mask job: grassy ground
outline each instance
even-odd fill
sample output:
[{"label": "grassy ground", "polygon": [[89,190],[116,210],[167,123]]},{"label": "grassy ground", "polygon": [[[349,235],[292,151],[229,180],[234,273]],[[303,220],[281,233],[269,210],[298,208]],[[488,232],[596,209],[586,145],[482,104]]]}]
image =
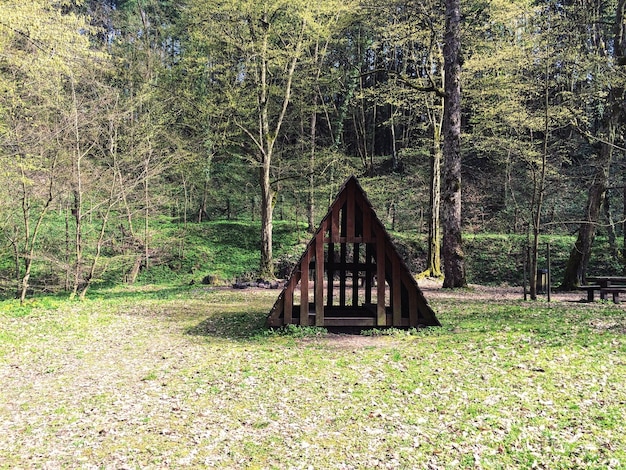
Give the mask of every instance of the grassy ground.
[{"label": "grassy ground", "polygon": [[114,291],[79,304],[47,298],[21,309],[6,301],[0,305],[0,468],[338,468],[623,468],[626,464],[626,320],[624,309],[607,303],[592,304],[438,299],[431,301],[444,327],[407,334],[367,337],[324,335],[313,329],[273,335],[262,327],[277,291],[239,291],[199,288],[184,290],[145,287],[141,292]]}]

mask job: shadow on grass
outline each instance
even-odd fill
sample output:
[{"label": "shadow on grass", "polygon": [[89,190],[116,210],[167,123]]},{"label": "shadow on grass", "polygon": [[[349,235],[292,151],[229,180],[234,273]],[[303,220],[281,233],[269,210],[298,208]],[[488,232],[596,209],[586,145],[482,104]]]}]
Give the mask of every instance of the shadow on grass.
[{"label": "shadow on grass", "polygon": [[234,312],[215,312],[207,318],[196,325],[185,330],[185,334],[197,336],[215,337],[233,339],[249,339],[260,336],[269,329],[266,325],[267,312],[240,313]]}]

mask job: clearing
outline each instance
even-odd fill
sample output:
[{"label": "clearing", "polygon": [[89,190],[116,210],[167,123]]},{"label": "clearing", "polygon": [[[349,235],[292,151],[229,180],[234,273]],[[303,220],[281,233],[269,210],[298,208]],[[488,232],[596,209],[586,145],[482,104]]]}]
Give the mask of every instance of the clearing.
[{"label": "clearing", "polygon": [[338,468],[622,468],[626,463],[626,319],[623,306],[607,302],[579,303],[582,293],[553,296],[554,302],[522,302],[519,289],[472,288],[450,292],[424,282],[420,284],[444,327],[374,336],[325,335],[314,329],[292,329],[282,335],[264,330],[263,322],[278,293],[270,290],[184,289],[147,288],[140,291],[115,291],[83,303],[44,298],[24,309],[5,301],[0,308],[0,468]]}]

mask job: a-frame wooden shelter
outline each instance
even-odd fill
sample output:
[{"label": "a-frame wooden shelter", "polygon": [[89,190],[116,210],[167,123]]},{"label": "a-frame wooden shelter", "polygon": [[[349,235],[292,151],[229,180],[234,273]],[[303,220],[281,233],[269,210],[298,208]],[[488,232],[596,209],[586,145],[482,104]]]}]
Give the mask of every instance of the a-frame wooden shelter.
[{"label": "a-frame wooden shelter", "polygon": [[440,326],[434,312],[428,304],[411,273],[395,248],[389,236],[356,178],[352,176],[344,184],[299,261],[269,314],[267,324],[276,327],[292,324],[307,326],[366,328]]}]

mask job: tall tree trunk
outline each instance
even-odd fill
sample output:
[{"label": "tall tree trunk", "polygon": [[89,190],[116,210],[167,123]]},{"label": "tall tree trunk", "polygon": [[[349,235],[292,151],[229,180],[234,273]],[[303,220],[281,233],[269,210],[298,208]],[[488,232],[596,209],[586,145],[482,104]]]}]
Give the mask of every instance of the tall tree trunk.
[{"label": "tall tree trunk", "polygon": [[[441,264],[441,228],[440,224],[441,198],[441,166],[442,156],[440,138],[438,137],[434,140],[433,151],[433,157],[431,163],[431,176],[430,206],[431,210],[429,225],[428,269],[432,277],[442,277]],[[440,133],[439,128],[435,132]]]},{"label": "tall tree trunk", "polygon": [[77,294],[82,273],[83,253],[83,243],[82,236],[83,228],[82,223],[83,215],[82,211],[83,207],[82,168],[82,163],[83,153],[81,146],[79,124],[78,106],[75,88],[74,76],[70,76],[71,88],[72,93],[74,137],[75,140],[73,170],[74,174],[73,189],[73,202],[72,213],[74,217],[75,227],[75,259],[74,276],[70,298],[74,298]]},{"label": "tall tree trunk", "polygon": [[538,171],[534,171],[533,183],[534,182],[531,212],[532,237],[530,251],[529,270],[530,268],[530,296],[531,300],[537,300],[537,283],[538,261],[539,240],[541,229],[541,218],[545,193],[545,186],[547,166],[548,150],[548,141],[550,133],[550,104],[549,100],[550,94],[549,83],[550,69],[549,71],[550,60],[549,46],[547,44],[544,71],[544,133],[541,166]]},{"label": "tall tree trunk", "polygon": [[209,179],[205,176],[203,184],[202,194],[200,206],[198,211],[197,218],[198,223],[202,223],[206,219],[208,218],[207,213],[208,215],[208,195]]},{"label": "tall tree trunk", "polygon": [[624,219],[622,231],[623,235],[622,258],[622,270],[626,275],[626,183],[623,190],[623,221]]},{"label": "tall tree trunk", "polygon": [[315,229],[315,202],[314,198],[315,194],[315,182],[314,175],[315,165],[316,143],[317,113],[318,97],[316,92],[313,97],[313,110],[311,114],[310,129],[310,150],[308,183],[309,183],[308,191],[307,212],[308,232],[313,233]]},{"label": "tall tree trunk", "polygon": [[79,294],[79,299],[84,300],[86,296],[88,290],[91,286],[93,280],[95,276],[96,269],[101,255],[102,249],[104,242],[104,238],[110,212],[110,206],[104,214],[102,220],[102,224],[98,239],[96,245],[96,251],[93,259],[92,259],[90,267],[85,279],[84,285],[83,285]]},{"label": "tall tree trunk", "polygon": [[427,269],[419,276],[428,277],[442,277],[441,264],[441,226],[440,222],[441,204],[441,164],[442,160],[441,137],[441,123],[435,119],[434,112],[432,117],[433,139],[430,174],[430,212],[428,228],[428,246]]},{"label": "tall tree trunk", "polygon": [[68,203],[68,207],[66,207],[64,212],[65,232],[65,247],[64,260],[66,268],[65,269],[65,273],[64,288],[66,292],[70,292],[71,286],[71,280],[72,268],[71,261],[72,257],[71,248],[70,220],[71,209]]},{"label": "tall tree trunk", "polygon": [[573,290],[582,283],[584,283],[592,246],[595,238],[595,231],[601,208],[602,202],[605,196],[608,178],[608,162],[599,169],[596,176],[596,180],[589,189],[585,213],[585,221],[580,226],[577,239],[571,252],[565,269],[563,282],[560,289],[565,290]]},{"label": "tall tree trunk", "polygon": [[23,256],[25,267],[24,274],[21,279],[19,296],[20,300],[20,305],[24,303],[27,294],[34,256],[37,242],[42,223],[48,211],[53,200],[54,167],[56,162],[51,165],[49,179],[47,198],[44,202],[31,233],[30,222],[31,213],[30,210],[30,203],[27,191],[27,179],[24,170],[23,158],[20,157],[21,184],[22,196],[21,194],[22,210],[22,214],[24,221],[24,252]]},{"label": "tall tree trunk", "polygon": [[[246,131],[258,148],[260,166],[261,210],[261,251],[259,271],[259,275],[264,278],[270,279],[274,278],[273,254],[272,247],[273,214],[275,195],[271,187],[270,175],[275,145],[287,112],[291,97],[292,84],[295,71],[300,55],[304,33],[306,28],[306,20],[303,19],[298,40],[286,71],[286,82],[282,99],[282,106],[272,126],[270,122],[270,80],[268,41],[267,31],[262,40],[260,53],[258,101],[259,111],[259,120],[258,139],[250,131]],[[269,25],[269,19],[266,15],[262,20]]]},{"label": "tall tree trunk", "polygon": [[144,260],[144,266],[146,270],[149,268],[149,236],[150,234],[149,229],[150,207],[149,178],[149,173],[152,150],[150,141],[148,141],[149,149],[145,161],[143,184],[144,194],[144,238],[143,242],[144,254],[143,252]]},{"label": "tall tree trunk", "polygon": [[610,204],[610,191],[607,191],[604,198],[602,206],[603,210],[607,223],[607,237],[608,239],[610,252],[613,257],[618,260],[621,259],[621,255],[620,250],[618,246],[617,233],[616,235],[615,224],[611,211]]},{"label": "tall tree trunk", "polygon": [[460,149],[461,117],[460,64],[459,58],[460,48],[460,0],[446,0],[446,25],[444,43],[444,70],[445,76],[444,87],[445,91],[443,129],[444,142],[443,149],[444,156],[442,214],[443,241],[442,254],[444,265],[444,280],[443,287],[448,288],[463,287],[467,285],[465,270],[465,257],[462,246],[461,221],[461,154]]},{"label": "tall tree trunk", "polygon": [[211,179],[212,167],[212,163],[214,155],[213,150],[208,154],[205,168],[203,169],[204,177],[200,207],[198,211],[197,219],[198,223],[208,220],[208,202],[209,190]]},{"label": "tall tree trunk", "polygon": [[273,254],[273,221],[274,195],[270,183],[270,167],[269,162],[265,161],[260,170],[261,202],[261,252],[260,269],[259,276],[265,279],[271,279],[274,277]]},{"label": "tall tree trunk", "polygon": [[74,241],[75,245],[75,261],[74,274],[72,286],[72,291],[69,297],[73,299],[77,294],[82,272],[82,259],[83,255],[82,236],[82,203],[79,189],[75,189],[73,192],[73,202],[72,213],[74,217],[75,229],[75,237]]}]

